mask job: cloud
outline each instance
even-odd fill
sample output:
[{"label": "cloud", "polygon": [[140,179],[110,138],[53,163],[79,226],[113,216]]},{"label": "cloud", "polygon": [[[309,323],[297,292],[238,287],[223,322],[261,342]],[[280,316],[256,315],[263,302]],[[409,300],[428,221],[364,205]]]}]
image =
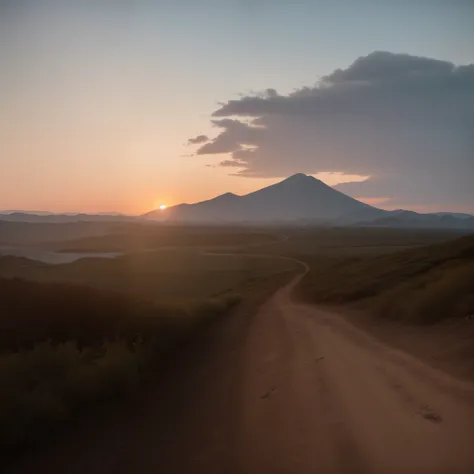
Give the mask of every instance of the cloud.
[{"label": "cloud", "polygon": [[393,196],[392,206],[398,203],[415,204],[432,199],[455,204],[471,199],[474,208],[472,186],[474,179],[474,65],[457,66],[447,61],[387,52],[375,52],[357,59],[347,69],[338,69],[323,78],[314,86],[301,88],[283,96],[273,89],[222,103],[213,114],[212,124],[221,129],[217,136],[197,150],[197,155],[228,153],[221,166],[240,168],[236,173],[241,176],[283,177],[295,172],[315,174],[319,172],[339,172],[373,177],[352,187],[348,184],[340,185],[342,191],[365,197]]},{"label": "cloud", "polygon": [[188,141],[188,145],[192,145],[201,144],[209,141],[209,138],[205,135],[198,135],[198,136],[194,138],[190,138]]},{"label": "cloud", "polygon": [[245,164],[236,160],[225,160],[220,163],[220,166],[225,167],[240,167],[245,166]]},{"label": "cloud", "polygon": [[197,150],[198,155],[208,154],[231,153],[243,150],[245,146],[257,146],[260,142],[261,135],[265,132],[263,128],[248,124],[242,121],[225,118],[227,119],[212,120],[213,126],[225,129],[214,139]]}]

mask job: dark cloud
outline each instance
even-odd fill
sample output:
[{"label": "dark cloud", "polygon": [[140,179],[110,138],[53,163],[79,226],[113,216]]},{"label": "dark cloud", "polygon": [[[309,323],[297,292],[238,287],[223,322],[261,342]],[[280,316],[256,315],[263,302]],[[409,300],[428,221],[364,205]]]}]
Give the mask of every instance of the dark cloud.
[{"label": "dark cloud", "polygon": [[381,51],[377,51],[367,56],[358,58],[350,67],[344,70],[338,69],[331,74],[323,78],[323,82],[330,84],[334,84],[352,82],[365,82],[369,84],[382,83],[397,83],[401,80],[418,81],[428,79],[430,75],[435,80],[451,75],[455,69],[454,64],[446,61],[437,60],[405,54],[395,54]]},{"label": "dark cloud", "polygon": [[384,52],[376,52],[358,59],[346,69],[338,69],[321,79],[315,86],[301,88],[287,95],[280,95],[274,89],[223,103],[213,114],[213,125],[222,129],[218,135],[199,149],[197,154],[231,153],[221,165],[240,167],[238,174],[244,176],[284,176],[299,171],[309,173],[333,171],[372,176],[372,180],[356,184],[357,191],[346,185],[345,192],[353,191],[357,195],[386,196],[389,190],[396,200],[417,203],[435,197],[441,201],[452,198],[465,199],[473,195],[470,182],[474,180],[474,65],[456,66],[449,62],[422,57]]},{"label": "dark cloud", "polygon": [[188,145],[192,145],[201,144],[209,141],[209,138],[205,135],[198,135],[198,136],[194,138],[190,138],[188,141]]},{"label": "dark cloud", "polygon": [[253,145],[257,146],[260,142],[260,138],[265,131],[262,127],[257,127],[238,120],[230,119],[212,120],[213,126],[225,129],[215,139],[204,145],[197,150],[198,155],[208,154],[229,153],[235,152],[242,149],[244,145],[250,146]]}]

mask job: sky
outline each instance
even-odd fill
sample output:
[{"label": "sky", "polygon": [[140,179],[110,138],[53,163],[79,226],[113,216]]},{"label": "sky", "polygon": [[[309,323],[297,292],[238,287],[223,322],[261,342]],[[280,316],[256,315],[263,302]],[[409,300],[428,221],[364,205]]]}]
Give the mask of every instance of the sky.
[{"label": "sky", "polygon": [[404,208],[420,211],[453,211],[474,213],[474,31],[474,3],[470,1],[367,1],[222,0],[218,1],[100,0],[0,0],[0,209],[32,209],[53,211],[142,213],[159,206],[200,201],[224,192],[247,193],[299,172],[314,175],[352,196],[387,209]]}]

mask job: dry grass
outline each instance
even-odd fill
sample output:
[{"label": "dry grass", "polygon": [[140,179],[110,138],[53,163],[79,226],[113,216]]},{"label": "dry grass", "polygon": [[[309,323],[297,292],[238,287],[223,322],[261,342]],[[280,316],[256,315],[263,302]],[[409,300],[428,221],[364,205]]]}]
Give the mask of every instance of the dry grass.
[{"label": "dry grass", "polygon": [[274,241],[275,237],[268,233],[245,230],[209,227],[205,228],[189,226],[180,227],[152,226],[133,227],[129,226],[119,232],[96,236],[85,237],[60,243],[54,247],[58,250],[64,252],[128,252],[158,249],[164,247],[229,247],[247,245],[263,244]]},{"label": "dry grass", "polygon": [[203,324],[225,313],[245,296],[271,277],[285,274],[289,264],[278,260],[241,256],[213,256],[191,251],[139,252],[115,259],[84,259],[70,264],[50,265],[15,257],[0,258],[0,402],[0,449],[7,451],[37,440],[90,405],[127,393],[148,377],[164,353],[195,333]]},{"label": "dry grass", "polygon": [[223,314],[239,301],[239,296],[234,294],[203,301],[199,304],[171,306],[138,300],[127,295],[67,284],[30,282],[16,279],[0,279],[0,299],[2,306],[0,318],[0,451],[10,450],[41,438],[59,424],[68,420],[85,407],[98,401],[118,396],[133,390],[166,351],[189,336],[200,326],[214,317]]},{"label": "dry grass", "polygon": [[230,292],[242,293],[249,281],[266,277],[276,272],[284,270],[288,267],[288,263],[276,260],[242,256],[237,257],[233,256],[206,255],[201,252],[189,250],[166,250],[168,251],[138,252],[113,259],[87,258],[71,263],[59,265],[50,265],[16,257],[8,257],[0,258],[0,277],[12,278],[16,277],[45,282],[65,282],[91,286],[101,289],[118,291],[131,294],[140,298],[158,302],[187,303],[217,296]]},{"label": "dry grass", "polygon": [[305,298],[318,303],[355,304],[368,309],[380,317],[419,323],[432,323],[451,317],[462,317],[474,313],[474,237],[465,237],[460,239],[436,245],[402,251],[373,257],[367,256],[347,257],[334,255],[305,257],[312,269],[302,283],[300,291]]}]

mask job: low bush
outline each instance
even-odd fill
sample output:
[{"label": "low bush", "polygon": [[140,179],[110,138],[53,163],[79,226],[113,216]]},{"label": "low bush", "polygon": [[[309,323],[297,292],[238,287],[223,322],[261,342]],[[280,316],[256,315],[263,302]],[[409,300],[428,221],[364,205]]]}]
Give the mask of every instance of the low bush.
[{"label": "low bush", "polygon": [[4,450],[9,450],[44,437],[60,423],[68,420],[80,409],[97,400],[116,396],[131,390],[139,382],[141,366],[145,361],[140,354],[123,342],[108,342],[96,350],[84,348],[80,350],[74,342],[58,344],[42,343],[30,350],[0,355],[0,362],[0,447]]},{"label": "low bush", "polygon": [[133,390],[150,371],[166,350],[183,340],[205,322],[225,312],[240,300],[239,295],[229,294],[200,303],[172,306],[137,300],[130,296],[73,285],[31,282],[17,279],[0,279],[0,452],[4,453],[38,440],[85,408],[99,401],[123,395]]}]

